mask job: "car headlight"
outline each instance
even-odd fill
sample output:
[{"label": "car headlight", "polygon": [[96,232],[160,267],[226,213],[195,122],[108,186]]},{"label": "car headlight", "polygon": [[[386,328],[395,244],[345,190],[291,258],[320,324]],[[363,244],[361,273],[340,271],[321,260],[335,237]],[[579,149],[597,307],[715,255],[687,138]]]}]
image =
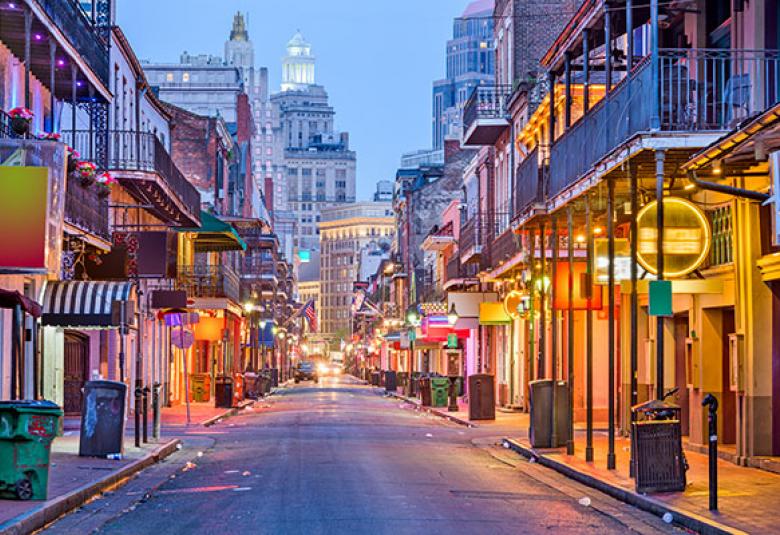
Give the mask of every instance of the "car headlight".
[{"label": "car headlight", "polygon": [[328,369],[327,365],[323,364],[319,364],[317,370],[321,373],[327,373]]}]

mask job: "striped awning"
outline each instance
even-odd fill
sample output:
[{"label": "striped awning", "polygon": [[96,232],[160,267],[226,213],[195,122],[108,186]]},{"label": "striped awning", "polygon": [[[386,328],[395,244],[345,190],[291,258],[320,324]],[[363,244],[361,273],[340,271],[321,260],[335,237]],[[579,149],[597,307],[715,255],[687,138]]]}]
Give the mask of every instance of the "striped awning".
[{"label": "striped awning", "polygon": [[[118,315],[112,315],[112,308],[114,301],[124,302],[129,301],[134,294],[132,282],[92,281],[48,281],[44,287],[42,299],[43,312],[42,317],[42,324],[51,326],[74,327],[110,328],[119,326]],[[132,322],[132,318],[128,318],[128,323]]]}]

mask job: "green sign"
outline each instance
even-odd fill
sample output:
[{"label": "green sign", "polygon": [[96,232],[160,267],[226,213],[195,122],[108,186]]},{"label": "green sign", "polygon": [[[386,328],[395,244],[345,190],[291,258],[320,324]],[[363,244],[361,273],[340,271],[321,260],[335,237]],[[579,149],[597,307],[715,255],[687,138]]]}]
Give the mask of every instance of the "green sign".
[{"label": "green sign", "polygon": [[672,303],[672,281],[666,280],[649,281],[649,314],[652,316],[673,316]]},{"label": "green sign", "polygon": [[453,333],[449,333],[447,339],[447,348],[452,349],[454,349],[458,347],[458,345],[457,334]]},{"label": "green sign", "polygon": [[416,340],[416,329],[410,329],[408,332],[409,340],[413,342],[414,341]]}]

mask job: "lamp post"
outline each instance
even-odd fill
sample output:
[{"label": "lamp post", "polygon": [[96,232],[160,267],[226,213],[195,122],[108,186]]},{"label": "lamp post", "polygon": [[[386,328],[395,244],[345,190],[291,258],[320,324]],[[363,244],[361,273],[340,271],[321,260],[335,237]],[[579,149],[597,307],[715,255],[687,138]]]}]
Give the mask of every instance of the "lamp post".
[{"label": "lamp post", "polygon": [[408,393],[410,397],[415,393],[413,385],[412,376],[414,372],[414,344],[416,336],[416,328],[420,323],[420,317],[416,306],[412,305],[407,310],[406,318],[408,326],[410,327],[409,334],[409,347],[410,351],[409,368]]},{"label": "lamp post", "polygon": [[450,326],[454,326],[457,322],[459,318],[459,316],[456,310],[455,303],[452,303],[452,304],[448,313],[447,317],[448,323]]}]

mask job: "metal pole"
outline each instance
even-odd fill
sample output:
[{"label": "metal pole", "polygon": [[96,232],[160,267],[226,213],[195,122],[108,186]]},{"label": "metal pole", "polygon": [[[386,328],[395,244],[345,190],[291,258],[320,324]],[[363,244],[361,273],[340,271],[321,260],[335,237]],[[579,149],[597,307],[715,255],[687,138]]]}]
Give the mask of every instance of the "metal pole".
[{"label": "metal pole", "polygon": [[25,108],[31,108],[30,100],[30,77],[31,55],[31,37],[32,15],[29,9],[25,6],[24,11],[24,93],[24,104]]},{"label": "metal pole", "polygon": [[[534,302],[535,300],[535,276],[534,278],[535,265],[536,233],[532,228],[530,231],[530,247],[531,255],[530,259],[531,271],[529,297],[530,306],[529,309],[529,346],[528,359],[529,363],[528,382],[534,379],[534,368],[535,342],[536,331],[535,327],[536,317]],[[524,392],[527,393],[524,388]]]},{"label": "metal pole", "polygon": [[50,59],[49,85],[50,97],[49,130],[53,133],[58,131],[59,129],[55,127],[55,108],[56,100],[55,96],[56,84],[56,52],[57,48],[55,40],[51,40],[49,43]]},{"label": "metal pole", "polygon": [[551,447],[558,447],[557,416],[557,400],[558,364],[558,312],[556,308],[556,303],[558,291],[557,286],[558,250],[558,234],[557,215],[553,214],[551,217],[551,244],[552,252],[551,297],[550,301],[551,315],[551,349],[552,403],[550,414],[551,436]]},{"label": "metal pole", "polygon": [[593,441],[593,309],[593,268],[594,240],[590,200],[590,196],[586,193],[585,202],[587,245],[587,262],[586,266],[587,294],[586,329],[586,447],[585,454],[587,462],[593,462],[594,458]]},{"label": "metal pole", "polygon": [[589,56],[590,54],[590,45],[589,41],[590,33],[589,29],[582,29],[583,53],[583,108],[586,113],[589,109],[589,96],[590,74]]},{"label": "metal pole", "polygon": [[571,56],[570,52],[566,52],[564,56],[565,90],[565,108],[564,123],[566,128],[570,127],[571,123],[571,106],[572,102],[571,91]]},{"label": "metal pole", "polygon": [[77,72],[76,66],[73,62],[71,65],[71,108],[72,106],[71,115],[71,128],[72,136],[71,143],[74,148],[78,147],[76,140],[76,119],[77,97],[77,82],[76,78]]},{"label": "metal pole", "polygon": [[[637,245],[638,235],[637,219],[638,205],[638,166],[632,166],[629,161],[631,209],[630,236],[630,249],[631,261],[630,272],[631,284],[630,307],[630,409],[638,403],[638,292],[637,288],[638,280],[638,249]],[[634,476],[634,448],[630,447],[630,475]],[[633,423],[633,411],[629,409],[629,421]]]},{"label": "metal pole", "polygon": [[634,41],[633,30],[633,0],[626,0],[626,24],[627,46],[626,62],[627,74],[630,74],[633,67]]},{"label": "metal pole", "polygon": [[[135,443],[136,447],[140,447],[140,426],[141,422],[140,413],[144,409],[144,435],[146,432],[146,425],[147,421],[145,412],[145,407],[142,407],[142,399],[144,395],[143,386],[143,368],[142,359],[143,351],[142,347],[143,339],[143,318],[140,312],[140,304],[137,318],[138,323],[136,337],[136,355],[135,378]],[[142,293],[137,279],[136,284],[138,299],[140,303]]]},{"label": "metal pole", "polygon": [[714,511],[718,509],[718,485],[717,462],[718,455],[717,422],[717,412],[719,403],[713,394],[709,393],[705,397],[701,404],[708,407],[708,429],[709,433],[708,440],[708,457],[709,479],[709,510]]},{"label": "metal pole", "polygon": [[555,74],[552,70],[548,72],[548,79],[549,103],[549,119],[548,130],[549,128],[548,137],[549,149],[551,149],[555,138]]},{"label": "metal pole", "polygon": [[574,376],[574,309],[573,305],[574,295],[574,263],[573,259],[574,253],[573,218],[572,207],[570,204],[567,208],[567,231],[568,239],[567,248],[568,270],[568,299],[567,322],[567,380],[569,397],[568,432],[568,439],[566,444],[567,450],[567,454],[574,455],[574,390],[573,386]]},{"label": "metal pole", "polygon": [[120,376],[120,382],[125,382],[125,363],[126,335],[127,328],[126,319],[126,313],[125,302],[119,302],[120,308],[119,312],[120,320],[119,332],[120,336],[119,358]]},{"label": "metal pole", "polygon": [[608,94],[611,90],[612,80],[612,49],[611,20],[610,10],[605,5],[604,22],[605,46],[605,64],[606,86],[606,91]]},{"label": "metal pole", "polygon": [[[656,175],[657,221],[656,220],[657,232],[657,270],[658,268],[657,280],[664,280],[664,254],[663,250],[664,218],[664,205],[663,201],[664,191],[664,168],[665,154],[663,150],[655,151]],[[656,323],[656,398],[663,401],[664,395],[664,318],[657,315]]]},{"label": "metal pole", "polygon": [[190,397],[190,389],[186,350],[184,347],[184,332],[183,325],[180,325],[180,337],[182,346],[181,350],[182,350],[183,367],[185,388],[186,414],[187,425],[191,424]]},{"label": "metal pole", "polygon": [[615,252],[614,229],[614,182],[613,178],[608,178],[607,183],[608,188],[607,211],[608,257],[608,319],[609,323],[608,330],[608,439],[607,468],[611,470],[616,468],[615,449],[615,355],[616,351],[615,342],[615,272],[614,268]]},{"label": "metal pole", "polygon": [[546,312],[546,290],[545,285],[546,263],[545,225],[543,221],[540,225],[540,241],[541,271],[539,280],[540,282],[540,315],[539,338],[539,358],[537,379],[544,379],[546,375],[546,325],[547,321]]},{"label": "metal pole", "polygon": [[659,0],[650,0],[651,29],[651,66],[652,113],[650,123],[651,129],[656,130],[660,129],[660,89],[659,85],[660,81],[659,42],[659,23],[658,19],[659,7]]}]

